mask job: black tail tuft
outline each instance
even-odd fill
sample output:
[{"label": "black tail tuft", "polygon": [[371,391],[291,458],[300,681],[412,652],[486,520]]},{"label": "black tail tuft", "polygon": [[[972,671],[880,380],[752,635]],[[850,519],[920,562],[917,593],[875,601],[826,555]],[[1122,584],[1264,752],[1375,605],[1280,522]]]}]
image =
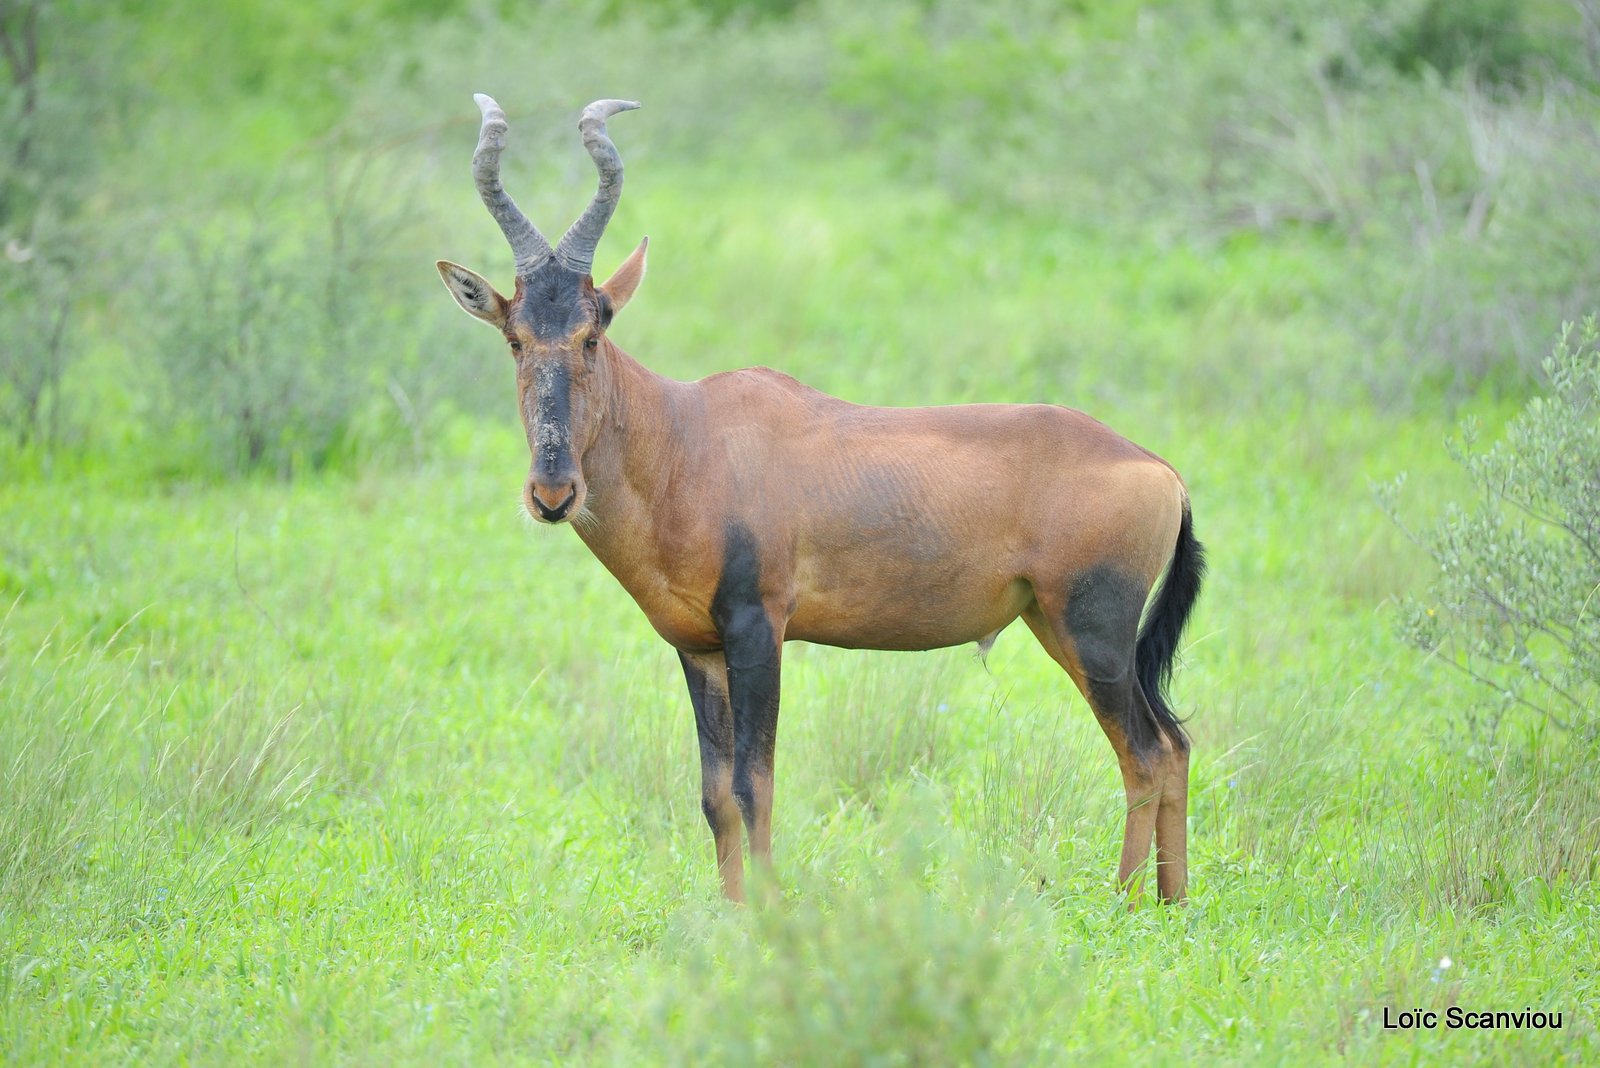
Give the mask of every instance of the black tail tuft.
[{"label": "black tail tuft", "polygon": [[1138,680],[1160,730],[1184,748],[1188,745],[1187,735],[1167,702],[1165,691],[1170,679],[1180,638],[1200,589],[1205,570],[1204,547],[1194,538],[1190,511],[1186,501],[1172,561],[1137,641],[1135,663]]}]

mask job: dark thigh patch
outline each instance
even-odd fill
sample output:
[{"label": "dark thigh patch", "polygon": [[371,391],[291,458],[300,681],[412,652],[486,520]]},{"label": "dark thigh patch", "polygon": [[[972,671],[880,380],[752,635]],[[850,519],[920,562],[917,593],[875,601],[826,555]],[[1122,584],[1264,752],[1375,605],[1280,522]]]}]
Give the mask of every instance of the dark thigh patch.
[{"label": "dark thigh patch", "polygon": [[1116,683],[1131,675],[1140,619],[1148,590],[1139,581],[1108,566],[1096,566],[1080,574],[1069,587],[1063,623],[1088,680],[1100,683]]}]

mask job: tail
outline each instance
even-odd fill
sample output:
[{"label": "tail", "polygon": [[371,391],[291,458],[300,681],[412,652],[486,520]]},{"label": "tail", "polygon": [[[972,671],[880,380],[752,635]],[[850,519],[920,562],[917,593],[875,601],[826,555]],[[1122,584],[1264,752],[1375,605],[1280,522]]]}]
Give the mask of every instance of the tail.
[{"label": "tail", "polygon": [[1170,708],[1165,692],[1171,676],[1180,637],[1198,595],[1205,572],[1204,548],[1193,536],[1190,507],[1186,499],[1173,556],[1138,638],[1135,657],[1136,675],[1159,729],[1181,747],[1187,749],[1188,739],[1179,719]]}]

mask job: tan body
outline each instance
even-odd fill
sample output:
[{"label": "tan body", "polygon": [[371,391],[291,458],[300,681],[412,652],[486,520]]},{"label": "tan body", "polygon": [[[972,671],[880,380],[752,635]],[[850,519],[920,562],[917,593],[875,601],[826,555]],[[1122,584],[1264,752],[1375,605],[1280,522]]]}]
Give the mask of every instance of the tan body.
[{"label": "tan body", "polygon": [[1035,601],[1035,589],[1058,590],[1065,576],[1105,559],[1131,560],[1148,589],[1169,560],[1185,502],[1183,483],[1166,463],[1079,411],[1047,405],[971,405],[917,408],[868,407],[839,400],[765,367],[724,373],[689,384],[661,378],[613,348],[629,413],[586,454],[582,469],[618,472],[613,482],[588,475],[589,511],[598,522],[578,526],[579,536],[630,593],[662,637],[681,650],[700,653],[721,648],[709,606],[721,569],[726,519],[731,516],[762,532],[762,587],[786,639],[853,648],[923,650],[991,639]]},{"label": "tan body", "polygon": [[864,407],[833,398],[766,368],[729,372],[686,384],[655,375],[618,349],[605,333],[645,276],[646,242],[600,287],[590,274],[594,248],[621,190],[622,168],[604,119],[638,105],[612,100],[591,104],[579,125],[602,178],[595,200],[554,249],[522,215],[498,183],[506,123],[497,104],[479,96],[484,119],[473,169],[480,194],[517,255],[517,286],[509,301],[472,270],[440,260],[440,276],[465,311],[500,331],[515,358],[518,402],[531,454],[523,502],[541,523],[569,523],[681,656],[700,739],[703,806],[727,896],[743,900],[743,832],[755,860],[770,864],[775,753],[783,643],[794,640],[857,648],[912,650],[988,641],[1019,616],[1084,694],[1117,755],[1128,803],[1118,883],[1137,891],[1155,837],[1157,889],[1165,900],[1181,899],[1185,890],[1188,742],[1162,691],[1205,568],[1183,483],[1167,463],[1078,411],[1046,405],[976,405],[918,408]]}]

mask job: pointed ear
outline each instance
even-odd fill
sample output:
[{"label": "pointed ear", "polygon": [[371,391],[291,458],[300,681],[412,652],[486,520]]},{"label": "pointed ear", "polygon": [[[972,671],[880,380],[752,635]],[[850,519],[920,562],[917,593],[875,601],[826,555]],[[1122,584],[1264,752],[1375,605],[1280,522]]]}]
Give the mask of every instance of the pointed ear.
[{"label": "pointed ear", "polygon": [[509,314],[509,302],[500,294],[483,277],[472,271],[448,261],[440,260],[436,266],[445,284],[461,307],[471,315],[498,328],[504,328]]},{"label": "pointed ear", "polygon": [[612,314],[620,311],[629,300],[644,276],[646,269],[646,254],[649,237],[645,237],[637,248],[606,282],[599,288],[610,300]]}]

